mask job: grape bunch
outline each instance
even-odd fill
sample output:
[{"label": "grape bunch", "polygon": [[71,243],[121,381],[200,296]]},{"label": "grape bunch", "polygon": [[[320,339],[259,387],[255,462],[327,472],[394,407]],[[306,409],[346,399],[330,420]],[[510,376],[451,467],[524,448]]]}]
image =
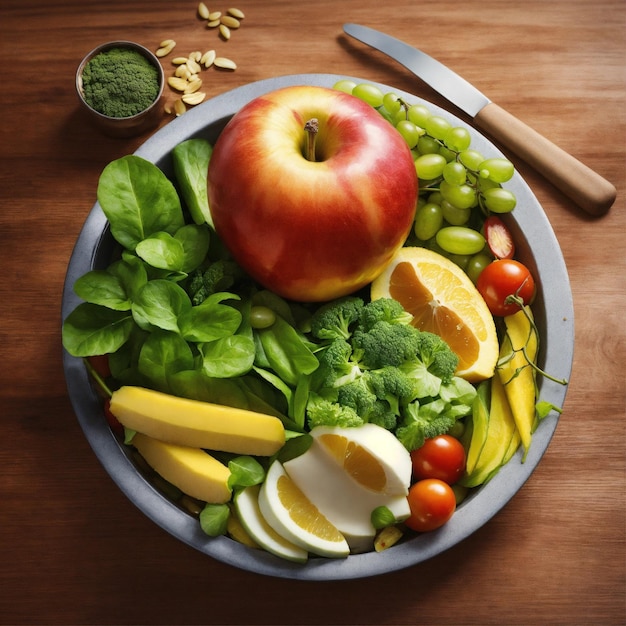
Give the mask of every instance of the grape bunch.
[{"label": "grape bunch", "polygon": [[414,235],[418,244],[437,250],[461,265],[471,277],[477,276],[483,266],[492,260],[480,230],[485,219],[493,214],[509,213],[515,208],[516,198],[513,192],[501,186],[514,175],[514,166],[509,160],[501,157],[487,158],[471,147],[471,137],[467,128],[454,125],[441,115],[434,114],[423,104],[411,104],[392,92],[384,93],[375,85],[347,80],[340,80],[334,85],[335,89],[352,94],[372,106],[396,128],[411,149],[419,182],[419,199],[414,226]]}]

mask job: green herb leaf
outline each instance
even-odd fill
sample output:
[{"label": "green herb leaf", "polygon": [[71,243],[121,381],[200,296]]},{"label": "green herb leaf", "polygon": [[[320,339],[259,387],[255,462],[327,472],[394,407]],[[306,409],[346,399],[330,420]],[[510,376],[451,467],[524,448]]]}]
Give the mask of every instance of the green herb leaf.
[{"label": "green herb leaf", "polygon": [[207,179],[209,163],[212,152],[212,147],[208,141],[200,138],[194,138],[179,143],[172,152],[174,172],[180,187],[181,194],[193,219],[196,224],[208,223],[213,228],[213,223],[208,201]]},{"label": "green herb leaf", "polygon": [[123,246],[129,250],[134,250],[139,242],[160,231],[164,231],[174,235],[184,224],[184,220],[180,200],[173,185],[156,165],[136,155],[129,155],[108,163],[100,177],[97,190],[97,198],[105,215],[109,221],[113,237]]},{"label": "green herb leaf", "polygon": [[246,487],[262,483],[265,477],[265,469],[257,460],[250,456],[239,456],[229,462],[228,467],[231,472],[228,481],[228,486],[232,488],[239,487]]},{"label": "green herb leaf", "polygon": [[230,513],[230,509],[227,504],[207,504],[199,515],[199,520],[201,528],[207,535],[214,537],[226,534],[228,520]]},{"label": "green herb leaf", "polygon": [[156,279],[146,283],[137,295],[137,299],[132,306],[133,315],[141,326],[141,321],[145,321],[158,328],[175,332],[179,332],[178,319],[191,309],[191,302],[186,292],[174,282],[164,279]]},{"label": "green herb leaf", "polygon": [[220,378],[229,378],[246,374],[252,367],[254,360],[254,342],[247,337],[237,335],[233,335],[208,343],[202,344],[200,350],[203,357],[203,371],[209,376]]},{"label": "green herb leaf", "polygon": [[132,317],[128,312],[114,310],[91,303],[81,303],[71,312],[65,320],[62,329],[62,340],[64,348],[73,356],[82,357],[106,354],[114,352],[126,342],[134,325]]},{"label": "green herb leaf", "polygon": [[122,282],[118,277],[106,270],[92,270],[77,279],[74,285],[74,290],[77,295],[84,300],[93,304],[97,304],[111,309],[121,311],[126,311],[130,310],[131,305]]},{"label": "green herb leaf", "polygon": [[210,238],[210,233],[207,227],[190,224],[184,226],[178,230],[173,237],[182,244],[184,258],[181,268],[184,272],[189,273],[196,269],[204,260],[209,250]]},{"label": "green herb leaf", "polygon": [[208,297],[205,301],[182,314],[178,322],[183,336],[187,341],[196,342],[208,342],[234,335],[241,324],[242,316],[240,312],[230,306],[217,303]]},{"label": "green herb leaf", "polygon": [[138,365],[139,372],[148,379],[160,390],[166,392],[170,392],[170,384],[169,380],[175,373],[193,368],[193,355],[187,342],[175,333],[156,329],[147,337],[140,351]]},{"label": "green herb leaf", "polygon": [[185,258],[183,246],[181,242],[168,233],[164,232],[158,232],[143,240],[138,243],[135,249],[136,254],[152,267],[174,271],[182,271]]}]

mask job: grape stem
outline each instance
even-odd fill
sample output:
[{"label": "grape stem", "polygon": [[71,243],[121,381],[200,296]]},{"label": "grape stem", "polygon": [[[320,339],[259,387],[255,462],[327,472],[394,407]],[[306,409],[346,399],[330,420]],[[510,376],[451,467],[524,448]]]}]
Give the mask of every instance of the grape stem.
[{"label": "grape stem", "polygon": [[305,157],[308,161],[315,162],[316,160],[316,139],[319,129],[319,121],[315,118],[311,118],[306,123],[304,127],[306,134],[306,144]]},{"label": "grape stem", "polygon": [[[539,345],[539,332],[532,318],[527,311],[523,299],[517,294],[511,294],[505,299],[505,303],[514,303],[518,305],[523,312],[531,327],[531,333],[534,333],[537,338],[537,342]],[[542,370],[527,354],[526,345],[523,345],[519,351],[521,351],[526,361],[536,372],[552,381],[562,385],[567,385],[568,383],[567,379],[559,379]],[[503,359],[499,360],[498,365],[499,367],[513,358],[514,350],[513,354],[509,355]]]}]

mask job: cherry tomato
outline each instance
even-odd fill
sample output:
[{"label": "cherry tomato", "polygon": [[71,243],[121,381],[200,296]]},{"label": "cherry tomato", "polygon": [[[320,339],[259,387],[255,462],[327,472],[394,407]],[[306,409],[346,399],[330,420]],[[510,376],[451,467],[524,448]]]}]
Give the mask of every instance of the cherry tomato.
[{"label": "cherry tomato", "polygon": [[450,519],[456,508],[456,499],[452,487],[443,481],[436,479],[424,479],[413,484],[409,490],[408,498],[411,514],[405,522],[406,526],[418,532],[430,531],[440,527]]},{"label": "cherry tomato", "polygon": [[516,295],[523,300],[523,304],[530,304],[535,294],[535,284],[534,279],[527,267],[515,260],[509,259],[499,259],[486,266],[479,275],[476,286],[483,297],[491,313],[495,316],[505,316],[513,314],[520,310],[520,306],[514,302],[508,303],[504,302],[509,295]]},{"label": "cherry tomato", "polygon": [[411,452],[413,475],[416,479],[436,478],[452,485],[460,479],[465,471],[466,463],[466,452],[459,440],[449,435],[441,435],[426,440],[421,447]]},{"label": "cherry tomato", "polygon": [[515,248],[512,235],[502,219],[496,216],[492,215],[485,220],[484,225],[484,235],[488,246],[492,254],[499,259],[510,259],[514,256]]}]

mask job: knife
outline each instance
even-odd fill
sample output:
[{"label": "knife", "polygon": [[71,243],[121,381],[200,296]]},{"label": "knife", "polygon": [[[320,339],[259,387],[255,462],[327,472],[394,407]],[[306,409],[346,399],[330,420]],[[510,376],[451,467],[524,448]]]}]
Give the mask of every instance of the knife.
[{"label": "knife", "polygon": [[471,84],[441,63],[423,52],[393,37],[365,26],[349,23],[344,25],[344,31],[352,37],[382,52],[400,63],[452,103],[471,117],[476,125],[537,170],[558,189],[588,213],[598,216],[607,212],[615,200],[616,190],[612,184],[581,162],[493,102]]}]

